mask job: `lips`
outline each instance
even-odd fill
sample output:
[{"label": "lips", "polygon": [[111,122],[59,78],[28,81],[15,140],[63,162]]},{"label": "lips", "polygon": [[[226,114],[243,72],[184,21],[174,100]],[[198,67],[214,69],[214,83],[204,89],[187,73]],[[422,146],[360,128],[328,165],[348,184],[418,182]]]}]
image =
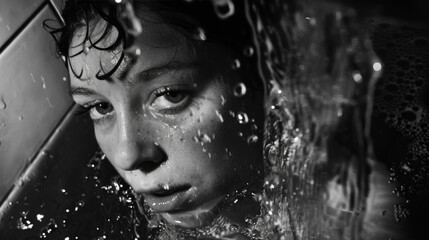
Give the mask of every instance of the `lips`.
[{"label": "lips", "polygon": [[217,207],[225,196],[220,196],[204,201],[200,201],[203,199],[198,199],[199,194],[197,188],[186,185],[180,185],[182,186],[177,186],[166,189],[159,188],[143,193],[142,194],[145,199],[148,206],[152,209],[153,213],[158,214],[164,218],[168,223],[185,228],[194,228],[203,226],[208,224],[212,221],[214,216],[217,215]]},{"label": "lips", "polygon": [[168,189],[162,188],[152,190],[147,192],[143,194],[147,203],[152,210],[156,213],[167,212],[174,212],[181,211],[187,208],[192,201],[195,197],[195,193],[196,189],[188,185],[182,185],[180,186],[169,187]]}]

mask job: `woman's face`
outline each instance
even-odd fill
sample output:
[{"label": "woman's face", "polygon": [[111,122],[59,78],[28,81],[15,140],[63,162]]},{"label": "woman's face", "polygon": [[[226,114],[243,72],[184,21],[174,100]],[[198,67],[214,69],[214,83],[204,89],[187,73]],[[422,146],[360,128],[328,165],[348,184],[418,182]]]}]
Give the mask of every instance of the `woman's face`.
[{"label": "woman's face", "polygon": [[[117,171],[136,192],[142,195],[151,209],[169,223],[183,227],[197,227],[207,224],[212,218],[216,208],[226,195],[248,183],[252,184],[259,179],[262,164],[261,155],[261,134],[263,118],[262,99],[259,94],[248,90],[243,96],[234,93],[235,87],[245,80],[240,78],[240,70],[231,69],[233,58],[223,46],[208,43],[190,44],[182,34],[165,24],[142,22],[143,31],[136,40],[136,46],[141,50],[137,62],[125,61],[109,80],[99,80],[94,76],[101,68],[107,71],[111,69],[119,56],[118,52],[101,51],[91,48],[87,54],[83,53],[69,59],[69,70],[71,65],[75,73],[83,72],[80,79],[70,72],[72,97],[76,103],[89,110],[99,145]],[[83,49],[84,29],[80,29],[72,40],[69,56]],[[115,30],[108,40],[100,42],[98,46],[108,46],[116,35]],[[91,38],[96,39],[97,33],[102,27],[99,23]]]}]

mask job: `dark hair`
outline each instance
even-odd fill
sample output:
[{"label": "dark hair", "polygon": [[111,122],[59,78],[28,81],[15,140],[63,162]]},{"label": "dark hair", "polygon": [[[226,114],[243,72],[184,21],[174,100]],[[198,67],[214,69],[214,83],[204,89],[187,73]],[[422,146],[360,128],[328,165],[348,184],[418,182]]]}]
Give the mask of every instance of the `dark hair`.
[{"label": "dark hair", "polygon": [[[219,17],[219,12],[225,11],[225,9],[216,9],[215,5],[212,1],[204,0],[196,0],[192,1],[180,0],[139,0],[127,1],[132,4],[138,16],[142,17],[138,9],[147,9],[156,14],[162,22],[168,24],[180,32],[191,41],[196,41],[196,37],[201,29],[204,31],[204,41],[222,44],[233,50],[235,56],[242,61],[241,66],[243,73],[250,73],[251,79],[249,87],[261,89],[261,82],[255,79],[255,56],[245,56],[245,49],[252,45],[252,33],[245,15],[244,2],[240,0],[234,2],[234,13],[226,18]],[[71,56],[68,55],[69,50],[72,38],[77,31],[82,28],[86,28],[86,32],[82,45],[87,41],[90,43],[90,47],[101,50],[114,50],[121,46],[124,50],[133,44],[134,36],[126,31],[126,22],[120,20],[121,9],[121,5],[112,0],[68,0],[63,8],[62,15],[65,23],[64,27],[56,28],[49,27],[46,23],[44,23],[56,40],[56,35],[60,34],[57,43],[57,54],[64,56],[67,61],[71,57],[81,54],[83,50]],[[102,40],[109,36],[114,27],[118,32],[118,36],[111,45],[102,48],[96,44]],[[99,79],[107,79],[116,71],[124,57],[124,51],[122,51],[120,58],[115,67],[101,76],[101,70],[95,75]],[[91,39],[92,32],[99,21],[105,21],[106,23],[102,33],[98,35],[97,39]],[[72,72],[78,77],[82,76],[82,72],[76,73],[71,66]]]}]

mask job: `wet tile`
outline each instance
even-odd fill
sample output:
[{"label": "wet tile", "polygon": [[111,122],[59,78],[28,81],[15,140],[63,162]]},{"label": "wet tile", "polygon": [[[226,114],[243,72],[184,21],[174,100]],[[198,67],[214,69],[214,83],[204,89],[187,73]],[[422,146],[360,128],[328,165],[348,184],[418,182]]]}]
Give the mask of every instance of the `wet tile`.
[{"label": "wet tile", "polygon": [[34,0],[30,1],[26,0],[15,0],[13,1],[0,1],[0,46],[2,46],[12,35],[36,10],[43,2],[43,0]]},{"label": "wet tile", "polygon": [[67,71],[63,61],[55,56],[55,45],[53,39],[42,27],[42,22],[46,19],[55,19],[54,15],[50,7],[45,6],[35,18],[2,53],[0,57],[0,66],[1,72],[0,89],[0,199],[2,199],[31,159],[54,129],[64,115],[72,105],[71,99],[68,95],[68,86]]}]

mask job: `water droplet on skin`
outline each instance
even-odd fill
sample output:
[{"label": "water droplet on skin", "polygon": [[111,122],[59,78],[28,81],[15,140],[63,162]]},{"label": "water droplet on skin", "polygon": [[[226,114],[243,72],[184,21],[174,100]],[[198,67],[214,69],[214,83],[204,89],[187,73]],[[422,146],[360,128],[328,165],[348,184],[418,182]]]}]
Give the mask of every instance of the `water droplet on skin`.
[{"label": "water droplet on skin", "polygon": [[36,217],[36,219],[40,222],[43,220],[44,216],[45,215],[39,214],[37,214]]},{"label": "water droplet on skin", "polygon": [[19,116],[18,118],[21,122],[23,120],[23,116]]},{"label": "water droplet on skin", "polygon": [[3,121],[1,124],[0,122],[0,127],[5,127],[6,125]]},{"label": "water droplet on skin", "polygon": [[225,97],[222,95],[220,95],[221,101],[221,105],[223,106],[226,102]]},{"label": "water droplet on skin", "polygon": [[242,112],[238,112],[240,113],[237,113],[237,119],[240,124],[244,124],[248,123],[249,120],[247,114]]},{"label": "water droplet on skin", "polygon": [[243,83],[238,83],[235,87],[233,92],[234,96],[239,97],[241,97],[245,95],[247,90],[245,84]]},{"label": "water droplet on skin", "polygon": [[216,112],[216,114],[220,121],[221,122],[223,123],[224,121],[223,117],[218,110],[214,111]]},{"label": "water droplet on skin", "polygon": [[64,80],[62,81],[67,81],[67,78],[65,77],[61,78]]},{"label": "water droplet on skin", "polygon": [[167,184],[162,184],[161,187],[163,190],[168,191],[170,188],[171,187]]}]

